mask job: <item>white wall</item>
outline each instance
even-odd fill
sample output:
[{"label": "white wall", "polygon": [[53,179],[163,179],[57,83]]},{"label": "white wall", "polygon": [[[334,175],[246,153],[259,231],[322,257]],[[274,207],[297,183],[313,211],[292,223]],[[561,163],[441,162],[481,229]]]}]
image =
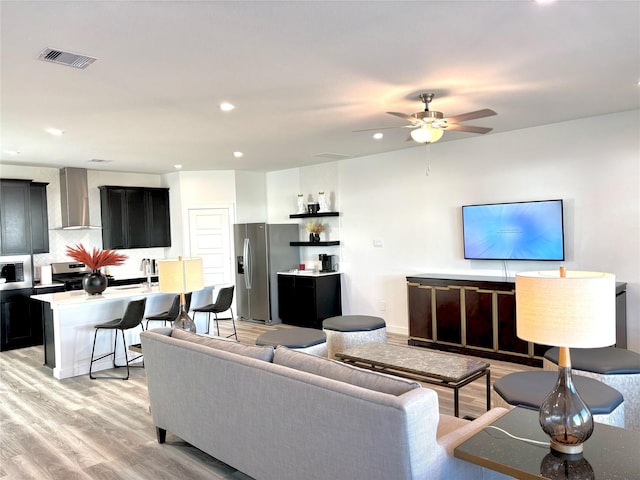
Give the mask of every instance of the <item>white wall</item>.
[{"label": "white wall", "polygon": [[[405,277],[412,274],[435,272],[452,272],[504,276],[504,262],[464,260],[462,251],[460,207],[465,204],[561,198],[565,200],[565,224],[567,259],[563,264],[574,270],[597,270],[615,273],[618,280],[627,282],[628,347],[640,352],[640,110],[492,135],[481,136],[337,162],[337,174],[332,185],[322,188],[335,190],[340,212],[340,268],[343,272],[343,308],[346,313],[372,314],[384,317],[391,331],[408,334],[408,322]],[[280,193],[280,204],[269,204],[269,213],[287,209],[293,213],[299,185],[305,185],[309,175],[317,175],[317,170],[299,168],[300,184],[289,187],[289,195],[282,194],[289,180],[295,177],[293,171],[271,172],[267,177],[268,189],[277,188]],[[507,262],[506,268],[510,277],[519,271],[557,268],[561,262]],[[373,239],[383,241],[384,247],[373,247]],[[324,167],[331,171],[333,163]]]},{"label": "white wall", "polygon": [[235,223],[252,223],[265,222],[267,217],[267,200],[265,172],[255,172],[235,171],[236,189],[236,216]]},{"label": "white wall", "polygon": [[180,172],[164,175],[164,181],[170,189],[172,245],[168,257],[173,258],[187,253],[189,240],[188,215],[189,209],[198,208],[229,208],[231,217],[234,218],[234,212],[236,194],[235,181],[235,171],[193,171],[191,172]]}]

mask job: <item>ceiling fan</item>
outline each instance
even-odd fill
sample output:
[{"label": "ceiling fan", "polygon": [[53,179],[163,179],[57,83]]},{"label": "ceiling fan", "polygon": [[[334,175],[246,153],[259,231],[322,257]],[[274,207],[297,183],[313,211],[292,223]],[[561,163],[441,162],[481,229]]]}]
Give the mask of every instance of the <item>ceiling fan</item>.
[{"label": "ceiling fan", "polygon": [[412,139],[417,142],[422,143],[433,143],[439,140],[442,136],[445,130],[454,130],[480,134],[484,134],[490,132],[492,128],[464,125],[457,123],[460,122],[497,115],[497,113],[490,109],[484,109],[457,115],[445,118],[442,112],[434,111],[429,110],[429,104],[433,99],[434,93],[421,93],[418,98],[425,104],[425,110],[421,112],[417,112],[413,114],[406,114],[398,112],[385,112],[389,114],[410,121],[409,125],[389,127],[383,127],[375,129],[356,130],[356,132],[395,128],[409,128],[413,129],[410,133]]}]

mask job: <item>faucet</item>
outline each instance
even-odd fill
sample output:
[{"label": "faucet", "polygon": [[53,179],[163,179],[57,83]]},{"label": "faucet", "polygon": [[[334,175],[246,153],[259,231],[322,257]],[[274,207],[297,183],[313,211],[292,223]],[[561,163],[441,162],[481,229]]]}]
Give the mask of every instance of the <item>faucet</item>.
[{"label": "faucet", "polygon": [[144,274],[147,278],[147,283],[146,281],[147,287],[150,291],[151,290],[152,280],[151,282],[152,270],[152,265],[151,260],[147,258],[143,258],[141,262],[140,269]]}]

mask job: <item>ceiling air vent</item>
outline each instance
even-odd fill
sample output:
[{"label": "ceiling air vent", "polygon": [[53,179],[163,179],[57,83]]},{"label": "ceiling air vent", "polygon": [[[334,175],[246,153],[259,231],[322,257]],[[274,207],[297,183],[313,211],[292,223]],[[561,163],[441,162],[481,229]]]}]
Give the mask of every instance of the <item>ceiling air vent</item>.
[{"label": "ceiling air vent", "polygon": [[58,49],[46,48],[36,57],[40,60],[72,67],[80,69],[84,69],[97,60],[96,58],[64,51]]},{"label": "ceiling air vent", "polygon": [[353,156],[344,154],[327,152],[322,152],[324,153],[319,153],[312,156],[317,157],[330,159],[337,160],[343,160],[351,158],[353,158]]}]

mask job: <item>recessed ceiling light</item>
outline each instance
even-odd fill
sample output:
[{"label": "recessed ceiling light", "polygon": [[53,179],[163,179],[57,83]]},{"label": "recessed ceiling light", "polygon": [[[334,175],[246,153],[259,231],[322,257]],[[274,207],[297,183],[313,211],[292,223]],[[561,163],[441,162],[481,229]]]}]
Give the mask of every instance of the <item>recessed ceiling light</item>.
[{"label": "recessed ceiling light", "polygon": [[236,158],[241,158],[243,156],[243,152],[238,151],[234,151],[236,152],[233,152],[233,156]]},{"label": "recessed ceiling light", "polygon": [[383,138],[384,134],[380,132],[376,132],[378,133],[373,134],[373,138],[377,140],[379,140]]},{"label": "recessed ceiling light", "polygon": [[178,170],[179,170],[183,167],[182,166],[181,164],[178,164],[174,165],[174,168]]},{"label": "recessed ceiling light", "polygon": [[227,102],[224,102],[220,104],[219,107],[222,111],[230,111],[234,109],[236,107],[232,104]]},{"label": "recessed ceiling light", "polygon": [[59,129],[51,128],[49,128],[45,131],[52,135],[56,136],[60,136],[63,135],[64,131]]}]

